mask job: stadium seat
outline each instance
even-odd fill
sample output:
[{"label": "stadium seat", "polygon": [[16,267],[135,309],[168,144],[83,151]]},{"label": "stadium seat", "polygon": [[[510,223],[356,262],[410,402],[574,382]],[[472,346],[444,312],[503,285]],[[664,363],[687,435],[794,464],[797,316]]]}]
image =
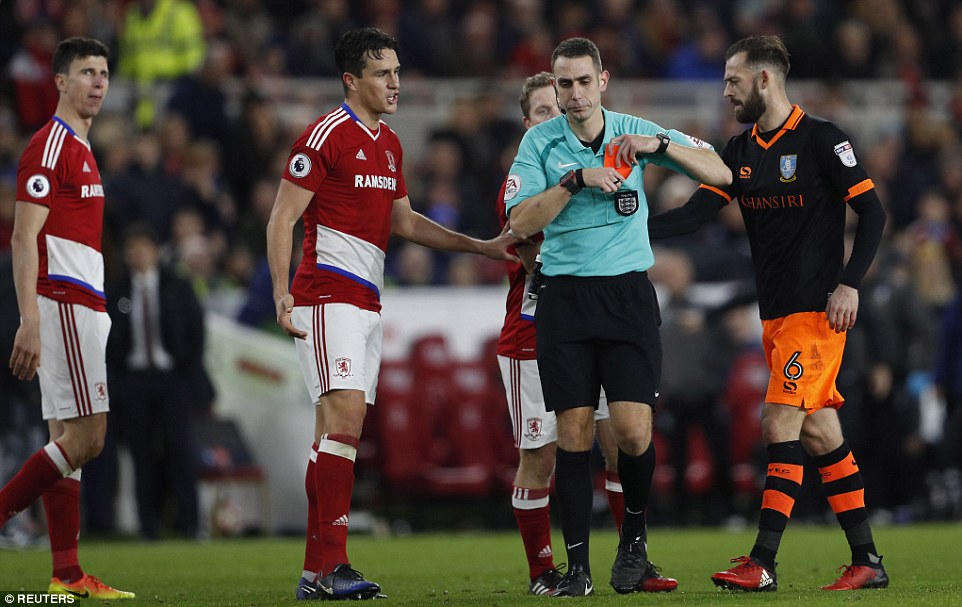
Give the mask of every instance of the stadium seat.
[{"label": "stadium seat", "polygon": [[[270,533],[270,502],[266,474],[256,462],[237,424],[230,419],[208,419],[198,421],[195,425],[195,434],[199,455],[198,477],[202,519],[201,525],[208,525],[211,536],[243,534],[253,530],[264,535]],[[245,519],[241,504],[253,503],[257,510],[255,525]],[[252,502],[243,498],[239,493],[252,490],[257,498]]]}]

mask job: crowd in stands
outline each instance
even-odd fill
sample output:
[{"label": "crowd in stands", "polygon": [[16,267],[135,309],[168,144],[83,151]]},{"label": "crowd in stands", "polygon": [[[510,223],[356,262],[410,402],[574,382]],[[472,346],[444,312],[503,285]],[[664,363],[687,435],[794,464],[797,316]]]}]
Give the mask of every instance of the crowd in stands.
[{"label": "crowd in stands", "polygon": [[[837,85],[883,80],[901,83],[901,123],[890,125],[888,136],[857,148],[890,216],[882,249],[861,290],[860,320],[850,335],[840,390],[849,399],[842,411],[854,451],[862,454],[869,499],[899,517],[962,516],[962,331],[962,4],[949,0],[791,0],[590,0],[11,0],[0,4],[0,253],[8,249],[13,221],[17,161],[31,134],[51,117],[57,100],[49,65],[57,41],[75,35],[96,37],[111,47],[112,86],[129,86],[129,106],[102,115],[90,135],[106,188],[105,254],[108,274],[119,272],[118,237],[132,222],[148,222],[161,238],[164,259],[187,277],[208,310],[233,310],[244,323],[267,328],[274,326],[264,232],[290,143],[302,129],[281,117],[265,84],[275,78],[337,78],[332,49],[341,32],[371,24],[399,37],[403,79],[471,78],[519,83],[523,77],[548,68],[551,50],[563,38],[582,34],[597,42],[612,74],[620,78],[717,82],[720,96],[724,53],[731,42],[748,34],[781,33],[792,56],[792,79],[819,81],[826,91],[818,112],[846,102]],[[522,132],[514,99],[475,93],[451,100],[447,115],[439,116],[419,154],[405,158],[405,175],[415,208],[438,222],[473,235],[489,237],[498,230],[493,202]],[[726,313],[736,306],[709,307],[687,299],[685,287],[667,284],[681,272],[690,272],[692,283],[751,278],[746,240],[737,208],[731,204],[714,225],[692,236],[659,244],[674,269],[652,273],[667,291],[668,327],[681,340],[706,348],[699,328],[739,322]],[[389,254],[388,281],[395,285],[501,284],[501,265],[436,253],[408,244]],[[648,196],[657,210],[684,203],[695,185],[652,170]],[[730,122],[687,129],[720,147],[739,125]],[[711,377],[700,387],[670,374],[681,392],[703,389],[717,408],[725,377]],[[671,394],[663,394],[696,408],[704,406],[702,393]],[[933,402],[947,403],[946,424],[930,422]],[[732,329],[727,336],[735,350],[754,347]],[[403,97],[398,114],[385,122],[403,121],[407,102]],[[936,82],[948,97],[932,94]]]}]

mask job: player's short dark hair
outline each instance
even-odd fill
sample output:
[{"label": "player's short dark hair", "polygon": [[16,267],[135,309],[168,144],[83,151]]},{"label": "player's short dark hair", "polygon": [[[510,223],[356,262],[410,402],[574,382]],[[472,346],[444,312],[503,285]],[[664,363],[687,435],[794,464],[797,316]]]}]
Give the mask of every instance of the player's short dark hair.
[{"label": "player's short dark hair", "polygon": [[602,63],[599,49],[594,42],[586,38],[575,37],[567,39],[561,42],[554,50],[551,57],[552,70],[558,57],[573,58],[577,58],[587,56],[591,58],[595,68],[598,73],[603,71]]},{"label": "player's short dark hair", "polygon": [[384,50],[389,49],[398,52],[399,44],[395,38],[377,28],[368,27],[351,30],[342,35],[335,47],[335,62],[340,72],[360,75],[365,67],[369,58],[382,59]]},{"label": "player's short dark hair", "polygon": [[74,60],[90,57],[103,57],[109,60],[109,51],[105,45],[96,39],[80,37],[71,37],[60,42],[56,48],[52,62],[52,70],[54,74],[68,74],[71,65]]},{"label": "player's short dark hair", "polygon": [[531,103],[530,96],[536,90],[549,86],[554,87],[554,79],[552,74],[543,71],[529,77],[524,81],[519,101],[524,118],[530,118]]},{"label": "player's short dark hair", "polygon": [[747,63],[751,66],[766,66],[774,68],[781,73],[783,77],[788,75],[790,67],[789,53],[780,36],[776,35],[757,35],[744,38],[736,42],[729,47],[725,55],[726,61],[741,52],[745,52]]}]

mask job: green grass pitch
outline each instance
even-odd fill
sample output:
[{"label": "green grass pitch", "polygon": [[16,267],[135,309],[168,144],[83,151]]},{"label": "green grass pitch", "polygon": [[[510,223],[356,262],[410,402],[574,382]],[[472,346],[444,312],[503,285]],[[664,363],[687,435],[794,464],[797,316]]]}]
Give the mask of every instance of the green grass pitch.
[{"label": "green grass pitch", "polygon": [[[789,526],[779,556],[779,590],[774,593],[744,594],[717,590],[709,580],[710,573],[727,567],[728,558],[748,552],[754,536],[753,531],[734,532],[712,529],[651,529],[650,557],[681,584],[678,590],[668,595],[616,595],[607,583],[617,541],[613,531],[594,530],[591,548],[596,594],[585,603],[597,607],[613,605],[772,605],[776,604],[894,606],[962,606],[962,523],[877,528],[874,535],[893,583],[888,589],[841,593],[821,592],[817,588],[834,580],[836,567],[849,559],[844,537],[836,527]],[[110,584],[138,593],[137,600],[121,602],[128,605],[265,607],[296,604],[292,593],[301,568],[302,543],[295,539],[244,539],[197,543],[170,541],[148,544],[136,542],[82,542],[80,552],[84,567]],[[389,599],[375,604],[396,606],[449,605],[509,607],[552,603],[558,599],[526,596],[526,570],[519,537],[511,532],[490,533],[432,534],[383,538],[351,535],[349,549],[354,566],[382,585]],[[0,551],[0,590],[44,591],[49,580],[49,554],[42,550],[26,551]]]}]

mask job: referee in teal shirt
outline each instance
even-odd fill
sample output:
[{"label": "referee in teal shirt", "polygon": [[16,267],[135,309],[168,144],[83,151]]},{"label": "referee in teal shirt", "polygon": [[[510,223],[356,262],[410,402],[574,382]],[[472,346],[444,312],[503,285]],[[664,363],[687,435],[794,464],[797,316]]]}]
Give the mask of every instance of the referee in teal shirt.
[{"label": "referee in teal shirt", "polygon": [[608,111],[601,106],[601,96],[610,81],[595,43],[581,37],[564,40],[551,55],[560,105],[566,114],[527,130],[509,175],[505,196],[511,229],[518,238],[545,231],[541,252],[544,280],[539,290],[536,316],[538,361],[547,409],[556,412],[558,429],[556,484],[569,567],[554,596],[586,596],[593,593],[588,549],[592,495],[590,452],[593,441],[593,412],[601,386],[608,395],[612,426],[619,447],[618,468],[624,491],[626,513],[610,582],[618,593],[671,591],[678,583],[660,574],[648,560],[645,515],[656,458],[651,440],[652,413],[661,365],[658,305],[646,271],[654,262],[647,231],[648,208],[643,189],[643,167],[650,162],[681,172],[706,185],[726,188],[732,181],[732,173],[708,144],[673,130],[666,131],[644,119]]}]

